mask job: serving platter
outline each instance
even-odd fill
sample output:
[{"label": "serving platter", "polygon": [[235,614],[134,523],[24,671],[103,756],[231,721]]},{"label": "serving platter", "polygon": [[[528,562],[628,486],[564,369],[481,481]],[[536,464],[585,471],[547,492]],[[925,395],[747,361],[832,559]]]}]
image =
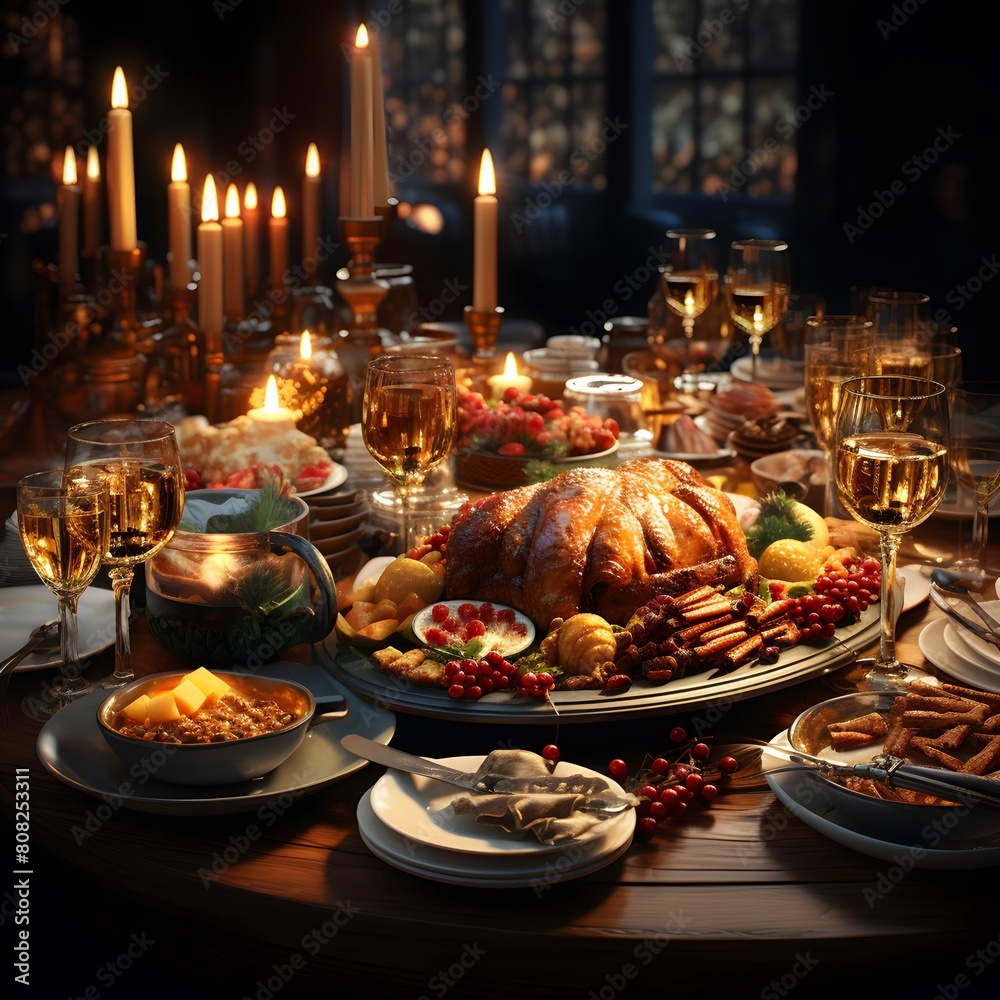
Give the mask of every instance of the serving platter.
[{"label": "serving platter", "polygon": [[851,662],[857,654],[877,641],[879,629],[877,605],[871,606],[856,624],[838,629],[835,637],[818,644],[799,645],[783,651],[773,664],[751,663],[727,673],[708,671],[657,685],[636,679],[628,691],[553,691],[550,704],[512,692],[494,692],[473,702],[450,698],[444,688],[420,686],[380,669],[374,660],[338,640],[335,632],[314,647],[314,656],[343,684],[366,699],[404,713],[431,718],[474,723],[551,724],[557,716],[562,723],[589,723],[704,709],[755,697],[835,671]]}]

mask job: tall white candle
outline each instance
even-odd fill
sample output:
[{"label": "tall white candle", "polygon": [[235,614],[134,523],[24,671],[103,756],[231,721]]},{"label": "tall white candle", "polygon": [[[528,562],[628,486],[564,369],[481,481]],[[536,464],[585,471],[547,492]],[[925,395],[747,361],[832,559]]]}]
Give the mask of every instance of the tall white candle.
[{"label": "tall white candle", "polygon": [[83,230],[82,253],[89,257],[95,257],[100,243],[100,211],[101,199],[100,194],[101,172],[97,146],[92,145],[88,148],[83,186]]},{"label": "tall white candle", "polygon": [[355,50],[351,60],[350,77],[351,92],[350,97],[351,131],[350,156],[351,170],[350,183],[350,216],[370,218],[374,216],[373,170],[374,166],[374,123],[371,57],[368,34],[365,25],[361,24],[357,30]]},{"label": "tall white candle", "polygon": [[480,312],[493,311],[497,305],[497,230],[498,208],[494,167],[490,151],[485,149],[482,157],[478,193],[474,201],[474,264],[473,309]]},{"label": "tall white candle", "polygon": [[192,239],[191,210],[191,193],[183,147],[178,142],[174,148],[171,165],[171,180],[168,186],[168,224],[169,278],[171,287],[175,290],[185,290],[190,280],[190,266]]},{"label": "tall white candle", "polygon": [[252,296],[257,294],[260,277],[261,250],[260,245],[260,215],[256,185],[250,180],[244,189],[242,218],[244,222],[244,260],[247,290]]},{"label": "tall white candle", "polygon": [[373,100],[373,200],[375,208],[386,207],[389,203],[388,162],[387,139],[385,120],[384,93],[379,34],[373,34],[368,38],[371,57]]},{"label": "tall white candle", "polygon": [[222,225],[223,232],[224,302],[224,309],[227,320],[234,323],[242,319],[245,311],[243,222],[240,216],[240,201],[238,189],[232,182],[227,189]]},{"label": "tall white candle", "polygon": [[78,183],[76,156],[72,146],[67,146],[63,162],[62,181],[58,194],[58,259],[57,266],[59,283],[64,291],[72,291],[75,286],[79,260],[79,223],[81,199],[81,189]]},{"label": "tall white candle", "polygon": [[112,250],[132,251],[137,247],[134,162],[132,116],[128,108],[128,92],[122,67],[118,66],[115,71],[112,90],[112,107],[108,115],[109,122],[107,172],[110,243]]},{"label": "tall white candle", "polygon": [[272,291],[284,291],[288,266],[288,220],[286,216],[286,203],[282,188],[277,186],[272,196],[271,217],[269,221],[270,275]]},{"label": "tall white candle", "polygon": [[311,142],[308,147],[305,164],[302,219],[303,233],[302,260],[305,262],[311,259],[315,262],[320,235],[320,220],[321,216],[320,205],[320,161],[318,148],[315,142]]},{"label": "tall white candle", "polygon": [[198,262],[201,277],[198,286],[198,319],[200,328],[207,333],[221,336],[225,329],[223,299],[223,233],[219,218],[218,197],[214,177],[208,173],[204,184],[201,208],[201,222],[197,230]]}]

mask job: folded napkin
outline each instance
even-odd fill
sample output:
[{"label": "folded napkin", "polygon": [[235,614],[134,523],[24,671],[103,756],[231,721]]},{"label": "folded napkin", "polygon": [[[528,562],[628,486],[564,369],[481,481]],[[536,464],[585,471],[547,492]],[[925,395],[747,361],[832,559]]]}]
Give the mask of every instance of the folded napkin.
[{"label": "folded napkin", "polygon": [[40,579],[25,554],[20,537],[15,513],[11,515],[3,525],[0,540],[0,587],[9,586],[20,586],[40,583]]},{"label": "folded napkin", "polygon": [[579,837],[607,818],[601,814],[583,810],[589,804],[598,804],[610,787],[604,779],[578,774],[555,777],[549,760],[527,751],[492,751],[476,771],[476,779],[491,776],[494,792],[462,794],[450,803],[456,815],[472,815],[477,823],[501,829],[509,833],[534,835],[542,844],[549,845]]}]

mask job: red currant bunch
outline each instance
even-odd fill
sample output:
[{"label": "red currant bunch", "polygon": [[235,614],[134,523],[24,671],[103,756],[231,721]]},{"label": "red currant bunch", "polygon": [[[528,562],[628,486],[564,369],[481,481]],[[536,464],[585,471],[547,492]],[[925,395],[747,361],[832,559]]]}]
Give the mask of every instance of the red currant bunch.
[{"label": "red currant bunch", "polygon": [[489,693],[513,688],[516,681],[515,677],[516,667],[496,651],[490,651],[480,660],[470,658],[448,661],[445,665],[445,674],[448,684],[447,690],[450,697],[457,699],[476,700]]}]

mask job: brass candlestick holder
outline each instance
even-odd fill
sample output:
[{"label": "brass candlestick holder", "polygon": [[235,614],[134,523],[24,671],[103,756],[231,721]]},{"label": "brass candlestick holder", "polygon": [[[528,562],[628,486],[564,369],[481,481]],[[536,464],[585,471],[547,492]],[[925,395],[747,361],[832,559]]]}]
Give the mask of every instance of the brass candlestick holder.
[{"label": "brass candlestick holder", "polygon": [[503,307],[498,306],[491,310],[478,310],[471,306],[466,306],[464,310],[464,319],[472,340],[472,362],[477,365],[490,365],[497,355],[496,344],[504,314]]}]

